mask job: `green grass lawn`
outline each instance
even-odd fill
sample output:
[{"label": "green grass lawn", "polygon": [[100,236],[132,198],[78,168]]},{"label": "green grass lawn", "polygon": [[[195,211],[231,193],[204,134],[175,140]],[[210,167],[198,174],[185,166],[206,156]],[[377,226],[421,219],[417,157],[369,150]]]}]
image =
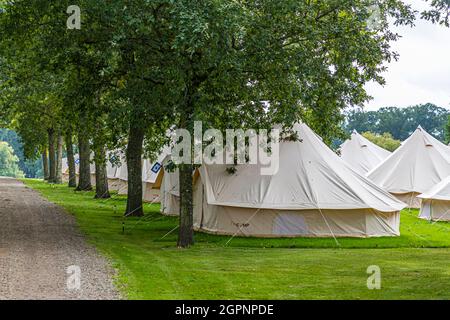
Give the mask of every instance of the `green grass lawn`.
[{"label": "green grass lawn", "polygon": [[[22,180],[29,186],[39,191],[49,200],[60,205],[76,217],[79,225],[91,243],[110,259],[118,272],[116,283],[126,298],[133,299],[450,299],[450,223],[431,223],[417,218],[417,210],[403,211],[401,218],[401,236],[393,238],[350,239],[338,239],[339,245],[332,239],[313,239],[309,238],[277,239],[235,238],[229,242],[230,237],[196,234],[196,245],[190,249],[176,249],[176,231],[166,234],[176,227],[178,219],[159,215],[159,205],[145,205],[145,218],[129,218],[124,220],[122,216],[126,201],[124,197],[118,196],[108,200],[94,200],[92,192],[77,193],[65,186],[50,185],[36,180]],[[382,286],[381,290],[368,290],[366,284],[368,275],[366,271],[369,265],[377,265],[381,268]],[[125,233],[121,232],[124,223]]]}]

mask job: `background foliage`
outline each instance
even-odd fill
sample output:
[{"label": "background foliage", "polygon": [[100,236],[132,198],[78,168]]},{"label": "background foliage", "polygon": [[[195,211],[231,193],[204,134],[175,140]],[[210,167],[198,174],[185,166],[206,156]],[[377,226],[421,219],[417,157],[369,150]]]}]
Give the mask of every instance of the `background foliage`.
[{"label": "background foliage", "polygon": [[7,142],[0,142],[0,176],[13,177],[18,178],[23,177],[23,172],[20,170],[18,165],[19,159],[14,153],[14,151],[11,147]]},{"label": "background foliage", "polygon": [[349,133],[355,129],[359,132],[364,132],[369,131],[377,134],[390,133],[394,139],[402,141],[409,137],[410,134],[420,125],[428,132],[441,141],[445,140],[445,129],[450,111],[446,109],[429,103],[404,108],[394,107],[383,107],[376,111],[364,111],[361,109],[351,110],[346,113],[346,119],[344,123],[345,130]]},{"label": "background foliage", "polygon": [[370,141],[383,148],[389,151],[394,151],[401,145],[401,141],[399,140],[394,139],[390,133],[386,132],[382,134],[375,134],[371,132],[365,132],[361,134]]},{"label": "background foliage", "polygon": [[14,155],[19,159],[17,164],[19,168],[27,178],[43,178],[42,165],[42,159],[27,159],[24,154],[22,141],[19,135],[14,131],[7,129],[0,129],[0,141],[3,141],[9,144],[9,145],[13,150]]}]

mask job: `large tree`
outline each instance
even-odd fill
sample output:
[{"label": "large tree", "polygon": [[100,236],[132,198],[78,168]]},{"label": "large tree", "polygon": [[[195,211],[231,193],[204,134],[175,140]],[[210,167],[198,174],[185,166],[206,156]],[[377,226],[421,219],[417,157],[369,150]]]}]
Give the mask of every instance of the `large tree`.
[{"label": "large tree", "polygon": [[[368,6],[374,2],[362,1],[267,1],[258,2],[240,1],[231,3],[227,1],[201,2],[179,1],[172,3],[170,31],[174,33],[172,47],[176,54],[182,99],[177,105],[178,127],[186,129],[193,133],[194,120],[204,120],[206,130],[211,124],[217,127],[259,127],[272,123],[280,123],[286,127],[299,120],[307,121],[328,143],[339,132],[340,112],[347,106],[361,105],[370,98],[364,90],[364,84],[371,80],[384,83],[380,73],[386,69],[382,63],[395,57],[388,44],[399,37],[389,31],[388,18],[394,18],[398,24],[412,24],[413,12],[402,1],[376,1],[378,19],[376,29],[371,29],[367,22],[373,13]],[[180,164],[180,228],[178,245],[185,248],[193,243],[192,220],[192,180],[193,161]]]}]

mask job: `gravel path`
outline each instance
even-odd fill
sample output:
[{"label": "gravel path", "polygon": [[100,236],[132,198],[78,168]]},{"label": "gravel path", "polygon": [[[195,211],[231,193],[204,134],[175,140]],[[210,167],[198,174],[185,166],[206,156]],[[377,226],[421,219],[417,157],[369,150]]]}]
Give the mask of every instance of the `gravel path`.
[{"label": "gravel path", "polygon": [[[28,188],[22,183],[14,179],[0,178],[0,299],[118,299],[119,296],[112,282],[113,270],[105,259],[99,255],[93,247],[87,244],[84,238],[79,232],[74,218],[59,207],[45,200],[36,192]],[[79,270],[80,277],[76,278]]]}]

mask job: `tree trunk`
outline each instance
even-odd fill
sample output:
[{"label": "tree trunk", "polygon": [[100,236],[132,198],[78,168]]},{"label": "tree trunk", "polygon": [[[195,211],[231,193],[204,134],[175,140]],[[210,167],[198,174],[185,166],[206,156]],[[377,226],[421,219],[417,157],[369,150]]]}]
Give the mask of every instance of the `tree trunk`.
[{"label": "tree trunk", "polygon": [[44,180],[48,181],[49,179],[49,166],[47,153],[47,149],[46,149],[42,152],[42,156],[43,170]]},{"label": "tree trunk", "polygon": [[143,202],[142,173],[142,158],[143,149],[144,131],[139,128],[134,128],[131,124],[130,129],[128,143],[126,154],[128,174],[128,189],[127,206],[125,216],[143,216],[143,208],[142,206]]},{"label": "tree trunk", "polygon": [[55,183],[59,184],[63,184],[62,177],[62,166],[63,146],[63,138],[61,134],[58,134],[57,139],[57,143],[56,162],[56,166]]},{"label": "tree trunk", "polygon": [[80,132],[78,136],[79,148],[79,181],[77,186],[76,191],[88,191],[92,190],[91,178],[90,177],[90,152],[89,139],[84,132]]},{"label": "tree trunk", "polygon": [[69,177],[68,186],[71,187],[76,187],[76,173],[75,162],[73,146],[72,134],[70,133],[66,135],[66,148],[68,165]]},{"label": "tree trunk", "polygon": [[[177,245],[182,248],[187,248],[194,244],[193,221],[193,182],[192,177],[194,165],[191,159],[192,162],[179,164],[180,202],[179,233]],[[194,94],[198,88],[199,82],[193,80],[193,85],[186,88],[185,96],[184,109],[181,114],[180,124],[179,127],[189,130],[193,137],[194,105]],[[191,148],[188,152],[192,152]]]},{"label": "tree trunk", "polygon": [[54,130],[49,128],[48,133],[49,153],[49,177],[48,181],[51,183],[55,183],[56,175],[56,169],[55,148],[55,137]]},{"label": "tree trunk", "polygon": [[180,205],[179,230],[178,247],[186,248],[194,244],[193,221],[193,179],[192,181],[193,165],[191,164],[181,164],[179,167],[180,195]]},{"label": "tree trunk", "polygon": [[110,198],[110,195],[108,187],[108,181],[106,163],[106,152],[104,146],[100,146],[95,148],[95,160],[96,182],[96,193],[95,198],[99,199],[103,199]]}]

